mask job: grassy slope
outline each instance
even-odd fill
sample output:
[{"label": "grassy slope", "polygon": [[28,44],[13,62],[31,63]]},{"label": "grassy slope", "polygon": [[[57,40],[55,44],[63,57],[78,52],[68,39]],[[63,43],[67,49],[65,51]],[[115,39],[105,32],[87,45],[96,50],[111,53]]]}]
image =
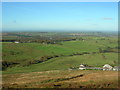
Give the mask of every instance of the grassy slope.
[{"label": "grassy slope", "polygon": [[67,55],[77,52],[97,52],[99,47],[104,48],[108,46],[113,47],[117,46],[117,45],[116,41],[112,40],[109,40],[114,42],[110,43],[109,42],[108,40],[97,40],[98,41],[96,44],[96,40],[91,39],[90,40],[80,41],[70,41],[61,43],[64,45],[45,45],[37,43],[21,43],[17,44],[13,43],[3,43],[3,60],[10,61],[21,61],[19,62],[27,60],[38,59],[42,56],[44,56],[49,55],[47,56],[56,55]]},{"label": "grassy slope", "polygon": [[[3,71],[3,87],[8,88],[6,87],[27,88],[25,87],[32,88],[58,88],[54,85],[61,85],[58,87],[63,88],[80,88],[84,87],[101,88],[117,88],[118,80],[118,73],[115,71],[104,71],[106,72],[99,70],[82,70],[84,71],[78,70],[73,70],[71,71],[65,70],[72,66],[73,67],[78,67],[80,63],[84,63],[93,66],[102,66],[102,65],[107,63],[113,65],[115,60],[117,63],[118,58],[118,54],[116,53],[97,53],[95,54],[89,54],[72,56],[60,57],[54,58],[42,63],[30,65],[30,66],[23,67],[21,66],[9,68],[5,71]],[[93,37],[89,38],[87,37],[85,41],[76,41],[62,42],[63,45],[47,45],[36,43],[21,43],[17,44],[13,43],[3,43],[3,60],[14,62],[26,63],[25,62],[25,61],[34,60],[38,59],[43,56],[58,55],[69,55],[78,52],[97,52],[99,47],[103,48],[106,48],[107,46],[111,47],[115,47],[117,46],[117,42],[116,38],[105,38],[107,39],[102,41],[100,37]],[[83,74],[83,76],[68,80],[66,80],[66,78],[73,77],[81,74]],[[55,71],[50,71],[52,70],[57,70]]]},{"label": "grassy slope", "polygon": [[[3,46],[3,53],[4,57],[3,55],[3,60],[12,61],[20,61],[20,63],[23,59],[23,61],[28,60],[37,59],[41,57],[42,56],[49,55],[47,56],[58,54],[58,55],[63,53],[64,54],[69,54],[69,52],[71,53],[72,51],[67,49],[67,48],[62,47],[57,45],[44,45],[37,43],[21,43],[17,44],[13,43],[4,43]],[[10,54],[13,53],[12,52],[16,54],[14,55]]]},{"label": "grassy slope", "polygon": [[[17,67],[9,68],[8,67],[7,72],[6,71],[2,73],[12,73],[32,72],[41,71],[56,70],[64,70],[69,68],[70,67],[78,67],[80,63],[81,64],[82,63],[87,64],[93,66],[98,66],[103,67],[101,66],[107,63],[112,65],[116,65],[114,63],[115,60],[117,63],[118,58],[118,54],[114,53],[105,53],[105,54],[101,54],[87,55],[76,56],[62,57],[52,59],[47,61],[43,63],[35,64],[25,67]],[[103,55],[106,57],[104,59]]]},{"label": "grassy slope", "polygon": [[[22,64],[27,62],[27,61],[40,59],[40,57],[44,56],[61,55],[69,55],[78,52],[98,52],[98,48],[105,48],[109,46],[110,47],[116,47],[117,45],[116,38],[104,38],[107,40],[101,40],[101,37],[87,37],[86,40],[82,41],[72,41],[62,42],[62,45],[49,44],[49,45],[42,44],[36,43],[17,43],[19,44],[11,43],[3,43],[3,61],[9,61],[18,62]],[[72,66],[77,66],[82,63],[85,63],[94,66],[100,66],[106,63],[113,64],[115,63],[112,61],[117,61],[118,59],[117,53],[106,53],[105,55],[99,54],[93,54],[78,56],[74,56],[64,57],[54,58],[50,60],[43,63],[33,65],[25,67],[16,67],[10,68],[4,72],[2,73],[8,73],[23,72],[40,71],[48,70],[61,69],[67,69]],[[97,44],[96,42],[97,40]]]}]

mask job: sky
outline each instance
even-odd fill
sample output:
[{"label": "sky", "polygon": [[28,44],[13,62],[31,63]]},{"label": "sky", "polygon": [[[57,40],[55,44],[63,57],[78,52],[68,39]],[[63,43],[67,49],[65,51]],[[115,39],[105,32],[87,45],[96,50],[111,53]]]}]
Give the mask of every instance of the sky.
[{"label": "sky", "polygon": [[116,2],[3,2],[2,5],[2,30],[5,31],[117,31],[118,29],[118,3]]}]

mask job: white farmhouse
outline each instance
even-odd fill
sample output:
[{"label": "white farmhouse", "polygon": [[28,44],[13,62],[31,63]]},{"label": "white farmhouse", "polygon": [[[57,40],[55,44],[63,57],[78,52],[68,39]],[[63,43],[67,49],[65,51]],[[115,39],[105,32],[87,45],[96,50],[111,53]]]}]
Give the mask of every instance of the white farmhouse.
[{"label": "white farmhouse", "polygon": [[108,70],[112,70],[114,68],[108,64],[105,64],[103,67],[103,71]]},{"label": "white farmhouse", "polygon": [[82,64],[81,63],[79,69],[81,70],[85,70],[86,68],[86,66]]},{"label": "white farmhouse", "polygon": [[16,43],[20,43],[17,41],[13,42]]}]

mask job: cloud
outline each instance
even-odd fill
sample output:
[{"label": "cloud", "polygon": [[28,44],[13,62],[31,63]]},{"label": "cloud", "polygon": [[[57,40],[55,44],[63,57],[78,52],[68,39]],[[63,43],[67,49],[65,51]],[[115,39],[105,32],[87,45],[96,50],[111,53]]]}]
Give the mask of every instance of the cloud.
[{"label": "cloud", "polygon": [[106,17],[104,18],[102,19],[104,20],[113,20],[113,18]]}]

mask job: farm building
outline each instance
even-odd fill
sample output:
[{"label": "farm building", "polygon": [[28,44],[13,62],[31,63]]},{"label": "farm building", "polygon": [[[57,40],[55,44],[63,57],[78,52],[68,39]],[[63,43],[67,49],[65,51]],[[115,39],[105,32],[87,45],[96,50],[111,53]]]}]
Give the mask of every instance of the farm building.
[{"label": "farm building", "polygon": [[102,68],[96,67],[92,67],[87,65],[81,64],[80,65],[79,70],[91,69],[92,70],[102,70]]},{"label": "farm building", "polygon": [[112,70],[114,68],[108,64],[105,64],[103,67],[103,71],[108,70]]},{"label": "farm building", "polygon": [[17,41],[13,42],[16,43],[20,43]]},{"label": "farm building", "polygon": [[120,66],[114,66],[113,69],[115,71],[119,71],[120,70]]},{"label": "farm building", "polygon": [[80,63],[79,70],[104,70],[102,71],[108,70],[112,70],[116,71],[120,70],[120,66],[115,66],[113,67],[108,64],[105,64],[102,68],[100,67],[92,67],[87,65],[81,64]]},{"label": "farm building", "polygon": [[86,65],[82,64],[81,63],[79,69],[82,70],[86,69]]}]

